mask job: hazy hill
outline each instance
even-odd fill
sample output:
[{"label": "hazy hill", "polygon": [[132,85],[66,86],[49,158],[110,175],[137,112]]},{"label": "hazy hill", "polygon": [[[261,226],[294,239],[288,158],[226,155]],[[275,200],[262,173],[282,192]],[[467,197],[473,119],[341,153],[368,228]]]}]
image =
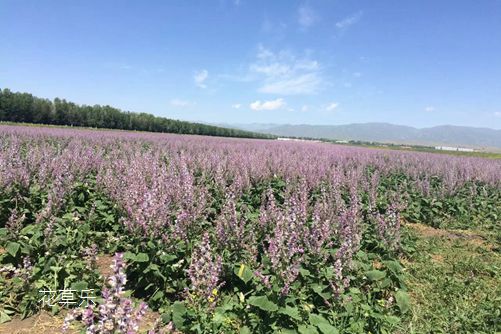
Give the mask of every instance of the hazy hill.
[{"label": "hazy hill", "polygon": [[387,143],[427,145],[442,145],[481,148],[492,148],[501,149],[501,130],[497,130],[486,128],[481,128],[446,125],[420,129],[407,126],[395,125],[387,123],[362,123],[360,124],[336,125],[266,125],[260,126],[256,124],[248,125],[243,125],[239,124],[234,126],[241,129],[256,131],[282,136],[287,136],[321,138],[343,140],[352,140],[369,141]]}]

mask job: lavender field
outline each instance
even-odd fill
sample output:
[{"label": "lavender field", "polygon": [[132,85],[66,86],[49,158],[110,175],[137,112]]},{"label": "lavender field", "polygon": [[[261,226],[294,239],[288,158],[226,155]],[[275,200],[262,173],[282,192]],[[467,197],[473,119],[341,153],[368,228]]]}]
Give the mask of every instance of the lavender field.
[{"label": "lavender field", "polygon": [[[136,333],[145,313],[153,311],[159,319],[149,333],[405,333],[413,319],[414,290],[406,283],[407,263],[416,253],[415,236],[408,226],[418,223],[431,229],[485,231],[499,246],[501,222],[501,160],[372,149],[308,142],[292,142],[114,131],[101,131],[0,125],[0,323],[15,317],[29,317],[43,309],[66,315],[65,327],[89,333]],[[458,327],[457,331],[494,332],[499,329],[499,290],[487,291],[477,314],[480,319],[469,327]],[[93,292],[97,298],[82,300],[82,292]],[[499,267],[493,267],[490,275],[499,281]]]}]

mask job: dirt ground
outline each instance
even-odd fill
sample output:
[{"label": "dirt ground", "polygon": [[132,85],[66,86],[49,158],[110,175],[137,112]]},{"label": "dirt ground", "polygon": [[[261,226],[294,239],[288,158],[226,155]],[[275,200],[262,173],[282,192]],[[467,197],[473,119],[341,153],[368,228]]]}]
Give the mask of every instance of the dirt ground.
[{"label": "dirt ground", "polygon": [[[44,311],[37,315],[26,319],[15,318],[11,321],[0,325],[0,334],[52,334],[61,333],[61,329],[65,318],[66,312],[56,315],[55,316],[47,312]],[[140,324],[140,333],[144,333],[153,328],[155,322],[159,317],[159,313],[148,311]],[[70,328],[67,333],[70,334],[76,334],[80,333],[77,321]]]}]

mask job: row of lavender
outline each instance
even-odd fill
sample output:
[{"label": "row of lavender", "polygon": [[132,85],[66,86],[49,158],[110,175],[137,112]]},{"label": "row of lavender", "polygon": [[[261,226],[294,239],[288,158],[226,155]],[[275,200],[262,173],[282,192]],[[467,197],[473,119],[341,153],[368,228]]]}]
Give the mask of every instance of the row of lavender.
[{"label": "row of lavender", "polygon": [[[394,261],[406,244],[402,242],[401,217],[427,222],[426,210],[448,222],[462,219],[470,223],[489,221],[488,227],[495,226],[500,213],[501,161],[406,152],[386,151],[313,143],[288,143],[273,141],[228,139],[141,133],[0,126],[0,219],[5,222],[3,246],[11,250],[19,243],[21,251],[2,254],[2,262],[21,267],[26,258],[42,267],[51,255],[59,265],[70,260],[56,253],[62,249],[59,240],[70,228],[86,231],[80,239],[76,238],[74,253],[126,251],[130,286],[134,288],[134,294],[165,314],[177,328],[190,332],[213,330],[266,332],[278,330],[314,328],[329,332],[331,326],[352,328],[354,332],[396,326],[394,316],[406,310],[400,265]],[[33,238],[33,225],[38,227],[44,237],[43,245],[24,247],[21,241],[26,234]],[[68,268],[66,275],[59,271],[56,280],[65,286],[71,283],[72,271]],[[376,313],[371,317],[359,317],[362,301]],[[87,272],[88,284],[101,284]]]}]

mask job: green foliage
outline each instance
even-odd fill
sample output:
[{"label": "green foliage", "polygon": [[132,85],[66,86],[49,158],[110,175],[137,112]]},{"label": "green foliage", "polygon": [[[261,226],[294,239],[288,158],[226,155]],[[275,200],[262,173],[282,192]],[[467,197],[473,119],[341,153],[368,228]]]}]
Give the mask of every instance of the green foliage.
[{"label": "green foliage", "polygon": [[[26,256],[33,261],[33,273],[27,281],[0,273],[0,322],[7,321],[15,314],[31,315],[40,308],[38,291],[43,289],[84,288],[102,289],[102,280],[97,267],[82,257],[83,251],[95,244],[102,253],[109,254],[123,250],[127,266],[128,287],[134,297],[145,300],[152,309],[161,313],[164,324],[172,321],[177,330],[188,333],[389,333],[405,327],[414,307],[404,268],[400,261],[402,255],[416,256],[415,239],[406,233],[402,234],[401,249],[389,249],[377,238],[374,224],[370,222],[367,196],[362,196],[363,216],[362,230],[364,235],[361,249],[355,256],[349,276],[350,288],[335,294],[330,284],[335,274],[333,265],[307,255],[298,277],[287,295],[281,295],[282,282],[270,269],[270,260],[261,254],[261,269],[252,263],[235,262],[230,254],[223,253],[223,277],[225,285],[211,296],[217,301],[214,307],[190,297],[187,291],[189,284],[186,273],[195,241],[181,240],[174,244],[127,233],[119,220],[125,215],[107,197],[100,193],[94,178],[90,176],[83,182],[75,183],[52,219],[35,224],[35,214],[43,208],[48,196],[42,188],[33,186],[0,190],[0,217],[6,218],[14,208],[26,215],[22,228],[16,232],[0,227],[0,247],[6,250],[0,256],[0,265],[20,268]],[[480,226],[492,231],[499,222],[499,191],[475,184],[479,196],[471,204],[465,201],[469,185],[454,194],[426,197],[414,188],[406,175],[390,175],[382,179],[375,209],[383,213],[389,204],[388,193],[402,191],[409,194],[405,218],[412,221],[423,221],[433,226]],[[472,261],[431,275],[427,278],[435,280],[442,298],[452,295],[459,306],[460,292],[462,288],[471,293],[484,288],[473,281],[447,279],[451,270],[457,272],[481,271],[483,275],[499,275],[499,265],[479,269]],[[286,183],[277,177],[269,181],[256,184],[243,194],[237,204],[239,215],[250,221],[259,220],[259,208],[267,191],[271,189],[279,205],[283,204]],[[493,328],[499,311],[492,307],[499,301],[494,297],[485,297],[486,301],[481,304],[479,315],[469,319],[471,308],[457,316],[456,323],[465,321],[473,332],[475,324],[485,321],[484,328]],[[224,194],[209,183],[212,198],[210,219],[221,213]],[[265,285],[256,274],[256,270],[270,277],[270,286]],[[335,254],[338,244],[325,251],[330,255]],[[431,187],[439,190],[441,180],[435,180]],[[201,222],[203,227],[210,226],[209,222]],[[439,280],[433,275],[446,277]]]},{"label": "green foliage", "polygon": [[58,98],[53,101],[36,97],[28,93],[12,92],[6,88],[0,91],[0,121],[73,126],[157,132],[204,135],[214,136],[250,138],[276,138],[274,136],[234,129],[158,117],[145,113],[136,113],[124,111],[109,106],[93,105],[95,106],[80,105]]}]

